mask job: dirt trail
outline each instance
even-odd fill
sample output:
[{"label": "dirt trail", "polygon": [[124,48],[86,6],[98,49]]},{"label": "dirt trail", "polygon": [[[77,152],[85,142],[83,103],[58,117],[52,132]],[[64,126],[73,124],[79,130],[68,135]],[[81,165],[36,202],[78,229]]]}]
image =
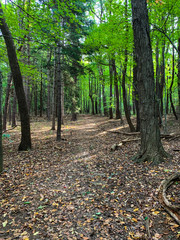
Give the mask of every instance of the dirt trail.
[{"label": "dirt trail", "polygon": [[17,153],[17,141],[19,137],[18,129],[11,131],[10,138],[4,140],[4,149],[5,171],[0,177],[0,239],[53,239],[71,240],[76,239],[108,240],[112,239],[125,240],[146,238],[146,216],[150,221],[150,231],[152,239],[161,239],[165,240],[172,239],[178,239],[178,228],[173,221],[161,208],[157,198],[157,190],[162,179],[179,169],[179,152],[173,152],[173,146],[179,149],[179,142],[172,140],[170,146],[168,142],[164,142],[165,146],[175,156],[172,163],[167,162],[156,167],[152,167],[146,164],[136,165],[129,159],[138,149],[138,142],[125,144],[118,151],[110,152],[111,145],[120,141],[124,136],[108,132],[110,130],[119,128],[120,131],[128,131],[127,126],[121,126],[118,120],[110,120],[106,117],[80,116],[77,122],[66,121],[63,127],[62,138],[66,140],[55,142],[55,132],[49,130],[51,124],[43,121],[32,123],[32,129],[33,151]]}]

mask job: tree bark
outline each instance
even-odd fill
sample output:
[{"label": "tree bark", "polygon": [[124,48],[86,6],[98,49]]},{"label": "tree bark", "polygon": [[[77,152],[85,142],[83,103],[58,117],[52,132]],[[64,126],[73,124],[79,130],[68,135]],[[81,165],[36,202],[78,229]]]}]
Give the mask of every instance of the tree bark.
[{"label": "tree bark", "polygon": [[127,66],[127,60],[128,62],[127,55],[127,49],[125,49],[125,58],[123,71],[122,82],[123,96],[123,100],[124,108],[126,119],[127,121],[131,132],[135,132],[135,130],[134,125],[133,125],[130,117],[130,113],[128,108],[127,99],[127,95],[125,85],[125,81]]},{"label": "tree bark", "polygon": [[[127,69],[128,57],[127,47],[125,47],[124,57],[125,57],[123,69],[122,80],[123,97],[123,101],[125,114],[126,118],[127,121],[131,132],[135,132],[135,128],[133,124],[132,123],[130,116],[130,112],[128,106],[127,100],[127,96],[125,84],[126,76]],[[127,0],[126,0],[125,5],[125,14],[126,20],[127,22]],[[126,22],[126,40],[127,40],[128,34],[128,26]]]},{"label": "tree bark", "polygon": [[76,91],[77,85],[77,76],[74,76],[74,84],[73,89],[74,87],[72,102],[72,112],[71,121],[77,121],[76,104],[77,106],[77,95],[76,97],[77,94],[76,93],[77,89]]},{"label": "tree bark", "polygon": [[2,74],[0,70],[0,174],[3,170],[3,156],[2,141]]},{"label": "tree bark", "polygon": [[112,102],[112,96],[113,98],[112,93],[112,88],[113,76],[112,61],[110,58],[109,63],[109,68],[110,82],[110,94],[109,98],[110,96],[109,102],[109,106],[110,104],[109,109],[109,119],[113,119],[113,115]]},{"label": "tree bark", "polygon": [[116,67],[115,59],[112,59],[112,65],[114,77],[114,81],[116,96],[116,119],[121,119],[122,122],[122,115],[120,110],[119,101],[119,96],[118,81]]},{"label": "tree bark", "polygon": [[26,150],[31,149],[31,143],[30,122],[29,116],[26,99],[23,86],[23,81],[18,61],[14,44],[12,36],[7,25],[3,16],[3,12],[2,7],[0,2],[0,28],[4,38],[6,44],[9,62],[10,64],[11,70],[13,77],[14,84],[17,98],[19,107],[20,118],[21,122],[21,141],[18,149],[21,151],[22,150]]},{"label": "tree bark", "polygon": [[170,101],[172,109],[174,115],[176,120],[178,120],[178,116],[177,116],[175,108],[173,103],[172,94],[172,89],[174,81],[174,48],[171,50],[173,51],[172,58],[172,78],[170,88],[169,90],[170,94]]},{"label": "tree bark", "polygon": [[180,112],[180,37],[178,40],[178,89],[179,103],[179,114]]},{"label": "tree bark", "polygon": [[47,120],[50,121],[51,115],[51,68],[50,64],[51,60],[51,50],[48,54],[48,62],[47,66],[48,64],[47,69],[48,67],[47,72],[48,89],[47,102]]},{"label": "tree bark", "polygon": [[56,53],[56,49],[55,47],[54,54],[54,76],[53,87],[52,106],[52,126],[51,130],[55,130],[55,126],[56,110],[56,102],[57,90],[56,92],[57,86],[57,58]]},{"label": "tree bark", "polygon": [[133,87],[134,91],[133,92],[135,105],[136,113],[136,131],[139,132],[140,130],[140,122],[139,107],[139,99],[137,87],[137,58],[133,49],[133,57],[134,61],[133,70]]},{"label": "tree bark", "polygon": [[37,94],[37,83],[35,83],[34,96],[34,113],[36,117],[38,114],[38,110],[37,101],[38,103]]},{"label": "tree bark", "polygon": [[16,110],[17,105],[16,107],[17,104],[16,101],[17,97],[16,99],[16,94],[14,90],[13,92],[13,98],[12,113],[12,119],[11,126],[14,127],[16,126],[16,116],[17,108]]},{"label": "tree bark", "polygon": [[7,118],[8,106],[10,94],[10,91],[12,79],[12,73],[9,73],[7,83],[6,92],[5,101],[3,115],[3,122],[2,127],[3,131],[6,131]]},{"label": "tree bark", "polygon": [[161,142],[160,133],[158,122],[157,103],[155,97],[155,91],[154,76],[152,54],[149,25],[148,17],[148,13],[146,0],[131,0],[132,6],[132,15],[133,27],[134,39],[135,53],[137,57],[137,76],[138,82],[137,82],[139,98],[140,116],[141,147],[138,153],[133,159],[137,162],[142,162],[147,161],[156,164],[161,163],[165,158],[169,156],[164,150]]},{"label": "tree bark", "polygon": [[42,65],[41,68],[41,76],[40,89],[40,117],[44,116],[43,115],[43,85],[42,72]]},{"label": "tree bark", "polygon": [[94,106],[93,91],[93,78],[91,82],[91,75],[89,72],[89,96],[91,100],[92,111],[92,115],[95,115]]},{"label": "tree bark", "polygon": [[57,53],[57,136],[56,140],[59,141],[61,141],[61,67],[60,50],[60,44],[58,44]]}]

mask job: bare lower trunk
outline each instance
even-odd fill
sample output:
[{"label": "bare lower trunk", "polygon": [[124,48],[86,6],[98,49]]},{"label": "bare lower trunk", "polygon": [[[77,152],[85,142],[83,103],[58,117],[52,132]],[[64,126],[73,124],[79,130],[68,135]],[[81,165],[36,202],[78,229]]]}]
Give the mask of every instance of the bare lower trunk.
[{"label": "bare lower trunk", "polygon": [[115,59],[112,59],[112,65],[114,77],[115,92],[116,94],[115,100],[116,110],[116,119],[121,119],[122,121],[122,117],[119,104],[119,96],[118,81],[116,67]]},{"label": "bare lower trunk", "polygon": [[53,87],[52,106],[52,128],[50,129],[55,130],[55,126],[56,110],[56,98],[57,94],[56,94],[57,78],[57,63],[56,54],[56,50],[55,48],[54,55],[54,76]]},{"label": "bare lower trunk", "polygon": [[172,110],[176,120],[178,120],[178,116],[177,116],[173,102],[172,95],[172,89],[174,81],[174,49],[173,47],[172,61],[172,79],[169,91],[170,91],[170,99]]},{"label": "bare lower trunk", "polygon": [[178,89],[179,103],[179,114],[180,112],[180,37],[178,40]]},{"label": "bare lower trunk", "polygon": [[60,46],[58,43],[58,46],[57,51],[58,49],[57,56],[57,98],[58,96],[57,101],[57,135],[56,139],[57,141],[61,141],[61,67],[60,50]]},{"label": "bare lower trunk", "polygon": [[3,170],[3,156],[2,141],[2,74],[0,71],[0,174]]},{"label": "bare lower trunk", "polygon": [[154,75],[153,68],[152,51],[151,47],[149,26],[147,5],[146,1],[138,0],[131,0],[132,6],[132,15],[134,38],[135,53],[137,57],[137,74],[138,82],[137,82],[139,98],[140,116],[141,147],[138,153],[133,159],[138,162],[142,162],[147,161],[156,164],[160,163],[169,155],[165,152],[161,142],[160,133],[158,122],[157,101],[156,103],[155,92]]},{"label": "bare lower trunk", "polygon": [[125,81],[127,66],[127,50],[125,50],[125,60],[123,72],[122,81],[123,96],[123,100],[124,108],[126,119],[127,121],[131,132],[135,132],[135,129],[133,125],[130,117],[130,113],[128,108],[127,99],[127,95],[125,85]]},{"label": "bare lower trunk", "polygon": [[44,116],[43,115],[43,84],[42,80],[43,82],[42,75],[42,67],[41,70],[41,77],[40,90],[40,117]]},{"label": "bare lower trunk", "polygon": [[112,119],[113,119],[113,115],[112,102],[112,87],[113,75],[112,64],[112,60],[109,60],[109,68],[110,82],[110,90],[109,103],[110,107],[109,105],[109,118]]},{"label": "bare lower trunk", "polygon": [[31,149],[31,140],[30,125],[30,121],[29,117],[27,104],[23,86],[23,81],[16,53],[16,50],[14,44],[13,39],[4,18],[3,17],[3,12],[1,4],[0,5],[0,28],[6,43],[7,51],[12,74],[17,98],[19,107],[20,118],[21,122],[21,142],[19,146],[19,150],[26,150]]},{"label": "bare lower trunk", "polygon": [[16,94],[14,90],[13,95],[13,99],[12,114],[12,122],[11,126],[14,127],[16,126],[16,114],[17,110],[16,112],[17,109]]},{"label": "bare lower trunk", "polygon": [[8,76],[8,78],[6,90],[6,94],[4,107],[3,116],[3,122],[2,129],[5,130],[6,130],[7,116],[8,106],[10,94],[10,91],[12,79],[12,74],[11,72]]}]

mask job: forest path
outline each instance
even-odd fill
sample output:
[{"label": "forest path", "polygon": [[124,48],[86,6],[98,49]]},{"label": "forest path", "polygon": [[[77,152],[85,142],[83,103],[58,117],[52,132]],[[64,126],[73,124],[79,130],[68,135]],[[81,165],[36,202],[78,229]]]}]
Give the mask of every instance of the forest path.
[{"label": "forest path", "polygon": [[[174,157],[173,162],[166,162],[158,166],[153,167],[146,164],[138,165],[133,163],[129,158],[139,149],[138,142],[125,144],[118,151],[110,152],[111,144],[120,142],[125,136],[111,132],[112,130],[128,132],[128,127],[120,125],[119,120],[110,120],[104,117],[81,115],[76,122],[65,121],[65,124],[62,128],[62,141],[56,142],[56,132],[51,130],[51,122],[42,121],[32,122],[32,134],[33,150],[26,152],[17,152],[19,137],[19,128],[9,131],[10,137],[3,140],[5,171],[0,177],[0,239],[27,239],[37,240],[41,239],[84,240],[107,240],[116,239],[120,240],[141,239],[146,238],[146,224],[144,219],[147,215],[151,221],[150,230],[152,239],[161,239],[165,240],[172,239],[178,239],[178,228],[175,224],[161,208],[157,198],[157,190],[160,183],[163,179],[180,168],[179,162],[180,152],[173,152],[173,148],[180,149],[179,141],[164,142],[165,147]],[[176,200],[175,194],[171,196]],[[171,194],[178,190],[174,189]]]}]

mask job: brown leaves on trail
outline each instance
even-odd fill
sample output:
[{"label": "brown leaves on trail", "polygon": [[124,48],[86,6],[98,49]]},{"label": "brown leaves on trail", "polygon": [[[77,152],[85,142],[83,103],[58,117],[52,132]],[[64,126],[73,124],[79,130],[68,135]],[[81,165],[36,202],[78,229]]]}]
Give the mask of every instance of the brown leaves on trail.
[{"label": "brown leaves on trail", "polygon": [[[4,139],[4,152],[5,170],[0,177],[0,239],[65,239],[85,239],[100,239],[104,240],[115,239],[148,239],[178,239],[180,235],[180,228],[161,206],[158,200],[158,188],[161,181],[171,174],[179,170],[180,152],[172,149],[180,149],[178,139],[171,140],[170,145],[168,139],[163,140],[164,146],[174,157],[172,162],[167,162],[155,167],[146,164],[138,165],[133,163],[130,159],[139,148],[139,141],[127,142],[115,151],[111,151],[111,146],[122,141],[128,137],[123,134],[112,133],[114,130],[128,133],[128,126],[120,126],[119,120],[108,120],[107,118],[91,116],[81,116],[79,122],[66,122],[63,128],[62,136],[65,141],[56,142],[56,133],[50,130],[50,123],[44,122],[32,122],[33,150],[26,152],[17,152],[19,134],[18,129],[14,129],[9,132],[10,137]],[[167,192],[169,199],[174,202],[179,200],[178,185],[176,183],[171,192]]]}]

